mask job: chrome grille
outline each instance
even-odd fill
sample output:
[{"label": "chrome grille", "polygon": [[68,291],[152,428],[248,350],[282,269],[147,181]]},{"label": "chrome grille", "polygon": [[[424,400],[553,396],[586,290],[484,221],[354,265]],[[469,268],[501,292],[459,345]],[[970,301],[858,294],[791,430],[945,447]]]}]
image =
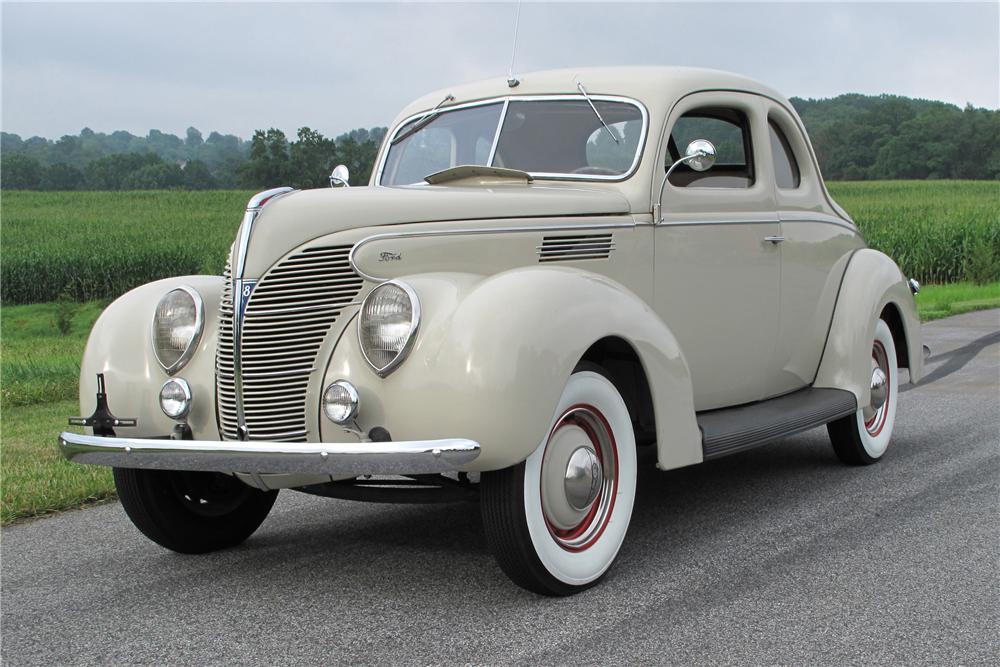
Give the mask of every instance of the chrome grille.
[{"label": "chrome grille", "polygon": [[223,275],[224,287],[220,303],[216,364],[217,394],[219,425],[224,438],[236,440],[238,422],[234,382],[233,353],[233,301],[231,271],[231,261],[232,253],[229,254]]},{"label": "chrome grille", "polygon": [[[306,409],[309,377],[316,365],[316,358],[323,340],[346,306],[353,302],[364,281],[351,269],[348,257],[351,246],[326,246],[309,248],[291,255],[269,271],[257,284],[245,308],[241,338],[241,379],[244,415],[251,440],[302,441],[307,440]],[[226,439],[236,439],[238,422],[235,387],[233,377],[233,301],[229,277],[221,305],[219,358],[217,363],[220,425]]]}]

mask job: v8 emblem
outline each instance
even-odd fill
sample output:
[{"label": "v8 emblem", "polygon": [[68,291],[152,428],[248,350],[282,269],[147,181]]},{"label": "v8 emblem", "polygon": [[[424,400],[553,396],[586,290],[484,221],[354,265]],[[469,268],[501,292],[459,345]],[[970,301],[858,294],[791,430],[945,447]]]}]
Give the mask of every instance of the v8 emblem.
[{"label": "v8 emblem", "polygon": [[258,281],[255,279],[253,280],[241,280],[237,281],[237,306],[236,310],[240,323],[243,321],[247,304]]}]

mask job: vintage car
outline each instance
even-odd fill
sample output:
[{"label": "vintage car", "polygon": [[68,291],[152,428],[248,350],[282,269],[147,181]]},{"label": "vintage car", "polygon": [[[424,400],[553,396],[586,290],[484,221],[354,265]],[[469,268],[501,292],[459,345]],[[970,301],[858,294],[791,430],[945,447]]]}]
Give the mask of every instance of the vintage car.
[{"label": "vintage car", "polygon": [[[866,241],[826,189],[802,122],[784,96],[747,78],[702,68],[638,67],[548,71],[457,86],[420,98],[402,111],[381,146],[368,187],[268,190],[250,199],[223,275],[174,277],[139,287],[113,302],[95,323],[81,366],[81,433],[61,433],[58,447],[73,462],[112,466],[121,504],[140,531],[167,549],[196,554],[240,544],[260,526],[281,488],[337,498],[386,502],[478,500],[487,541],[502,569],[517,584],[541,594],[568,595],[591,586],[609,570],[622,545],[636,498],[637,448],[650,448],[661,471],[701,463],[825,424],[837,456],[848,464],[871,464],[883,458],[893,430],[900,382],[920,380],[924,357],[913,293],[920,287]],[[330,184],[346,186],[346,169],[336,168]]]}]

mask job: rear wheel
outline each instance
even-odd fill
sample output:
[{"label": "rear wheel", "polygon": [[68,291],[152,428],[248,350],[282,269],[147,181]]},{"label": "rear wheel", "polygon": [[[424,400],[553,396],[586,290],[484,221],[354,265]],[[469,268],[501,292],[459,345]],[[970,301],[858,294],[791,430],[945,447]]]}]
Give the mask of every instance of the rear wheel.
[{"label": "rear wheel", "polygon": [[483,474],[481,486],[482,511],[487,540],[501,568],[516,584],[544,595],[570,595],[594,585],[607,572],[617,556],[629,524],[636,490],[636,453],[634,435],[628,409],[619,392],[598,366],[583,363],[567,382],[548,434],[526,461],[507,469]]},{"label": "rear wheel", "polygon": [[896,363],[896,349],[888,324],[880,319],[877,323],[871,354],[871,402],[869,406],[860,409],[854,414],[828,424],[828,433],[837,456],[845,463],[853,465],[867,465],[879,461],[886,451],[893,431],[898,395],[898,369]]},{"label": "rear wheel", "polygon": [[114,478],[119,498],[126,513],[135,525],[145,536],[164,547],[182,553],[204,553],[234,546],[244,541],[260,526],[275,502],[278,491],[263,492],[246,485],[234,477],[218,473],[114,468]]}]

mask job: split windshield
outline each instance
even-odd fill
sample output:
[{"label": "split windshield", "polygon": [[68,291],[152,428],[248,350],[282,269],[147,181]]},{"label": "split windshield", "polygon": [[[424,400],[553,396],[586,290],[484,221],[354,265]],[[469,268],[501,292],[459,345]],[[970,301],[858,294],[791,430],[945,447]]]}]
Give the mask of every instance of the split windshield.
[{"label": "split windshield", "polygon": [[378,183],[382,185],[402,185],[420,183],[428,175],[460,165],[492,166],[525,171],[537,177],[588,179],[616,179],[627,175],[637,162],[644,131],[644,116],[636,103],[604,100],[591,96],[594,108],[583,98],[496,101],[452,110],[441,110],[413,118],[398,128],[392,141]]}]

